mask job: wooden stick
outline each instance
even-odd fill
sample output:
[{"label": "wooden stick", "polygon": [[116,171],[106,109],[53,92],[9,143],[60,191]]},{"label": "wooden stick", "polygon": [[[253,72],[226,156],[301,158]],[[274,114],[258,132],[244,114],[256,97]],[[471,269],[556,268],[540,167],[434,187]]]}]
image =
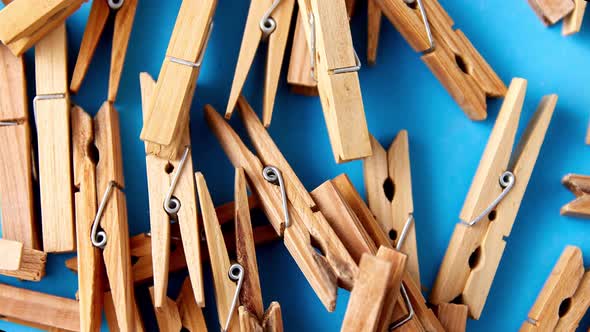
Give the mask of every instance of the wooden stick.
[{"label": "wooden stick", "polygon": [[298,12],[293,38],[291,54],[288,71],[287,80],[291,87],[292,92],[308,96],[318,96],[317,82],[313,79],[312,74],[309,48],[306,39],[305,32],[302,26],[301,16]]},{"label": "wooden stick", "polygon": [[574,10],[574,2],[571,0],[528,0],[529,5],[530,5],[535,13],[541,20],[545,25],[552,25],[556,23],[565,17],[569,14]]},{"label": "wooden stick", "polygon": [[441,323],[444,327],[446,331],[451,332],[465,332],[468,314],[468,309],[466,305],[458,304],[442,303],[435,308],[436,314]]},{"label": "wooden stick", "polygon": [[585,10],[586,10],[587,2],[583,0],[573,0],[574,3],[574,7],[572,11],[569,15],[565,17],[563,23],[562,32],[564,36],[568,36],[576,33],[580,31],[584,16]]}]

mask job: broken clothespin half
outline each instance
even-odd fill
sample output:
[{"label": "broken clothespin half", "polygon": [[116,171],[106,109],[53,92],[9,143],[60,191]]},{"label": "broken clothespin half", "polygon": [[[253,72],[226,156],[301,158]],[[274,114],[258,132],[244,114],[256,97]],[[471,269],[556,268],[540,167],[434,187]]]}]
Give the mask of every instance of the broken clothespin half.
[{"label": "broken clothespin half", "polygon": [[585,0],[528,0],[528,2],[535,13],[541,20],[547,26],[555,24],[559,21],[563,20],[562,34],[566,36],[574,34],[580,31],[587,3]]},{"label": "broken clothespin half", "polygon": [[563,185],[571,191],[576,197],[576,199],[563,206],[561,209],[561,214],[563,215],[577,217],[590,218],[590,176],[573,174],[567,174],[562,180]]},{"label": "broken clothespin half", "polygon": [[0,274],[3,275],[13,277],[21,280],[34,281],[40,281],[45,275],[47,256],[45,252],[25,247],[24,247],[23,243],[4,239],[0,239]]}]

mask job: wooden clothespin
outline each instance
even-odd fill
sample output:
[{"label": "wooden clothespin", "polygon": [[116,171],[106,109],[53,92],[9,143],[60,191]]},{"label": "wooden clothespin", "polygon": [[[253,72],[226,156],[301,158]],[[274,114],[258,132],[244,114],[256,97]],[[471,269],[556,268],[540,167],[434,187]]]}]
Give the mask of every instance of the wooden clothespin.
[{"label": "wooden clothespin", "polygon": [[460,304],[446,303],[442,303],[434,308],[437,316],[444,328],[448,332],[466,332],[466,327],[468,315],[468,309],[466,305]]},{"label": "wooden clothespin", "polygon": [[287,77],[287,81],[290,86],[292,92],[308,96],[318,96],[317,81],[315,81],[312,75],[310,56],[310,51],[307,42],[305,32],[302,25],[303,24],[301,14],[298,12],[294,31],[291,54]]},{"label": "wooden clothespin", "polygon": [[453,29],[454,22],[436,0],[414,0],[410,1],[392,0],[376,0],[383,12],[415,51],[422,53],[422,59],[451,95],[470,119],[475,120],[484,120],[487,116],[486,97],[500,97],[506,93],[506,87],[498,76],[473,46],[462,31]]},{"label": "wooden clothespin", "polygon": [[265,78],[264,82],[263,115],[262,120],[265,127],[269,126],[271,122],[273,109],[281,71],[282,64],[286,47],[295,0],[285,0],[279,1],[267,0],[263,1],[253,0],[250,5],[239,55],[226,111],[226,118],[230,118],[234,110],[257,52],[258,47],[262,41],[268,40],[268,49]]},{"label": "wooden clothespin", "polygon": [[11,142],[11,144],[3,144],[0,148],[0,190],[1,220],[3,238],[20,242],[27,248],[40,249],[39,239],[36,224],[35,211],[33,205],[33,188],[34,168],[31,139],[23,58],[14,56],[6,46],[0,44],[0,79],[3,83],[0,87],[0,142]]},{"label": "wooden clothespin", "polygon": [[360,67],[360,62],[353,46],[345,2],[340,0],[298,0],[300,13],[309,48],[311,52],[312,74],[317,81],[327,127],[335,159],[338,163],[366,157],[372,155],[358,75]]},{"label": "wooden clothespin", "polygon": [[40,281],[45,275],[45,271],[47,256],[47,254],[41,251],[25,247],[22,242],[8,240],[4,239],[0,239],[0,253],[2,253],[0,260],[0,274],[7,276],[14,277],[22,280],[35,281]]},{"label": "wooden clothespin", "polygon": [[[403,231],[408,219],[413,218],[413,207],[412,190],[408,135],[407,131],[401,130],[387,151],[383,148],[375,138],[371,136],[373,155],[364,159],[363,164],[364,176],[368,205],[385,232],[395,245]],[[420,288],[420,279],[415,224],[413,221],[409,226],[404,244],[401,250],[409,256],[408,271],[414,280],[416,285]]]},{"label": "wooden clothespin", "polygon": [[[121,331],[118,322],[112,292],[109,291],[104,293],[104,310],[107,323],[110,332],[117,332]],[[135,329],[134,332],[144,332],[145,328],[138,308],[137,303],[134,302],[133,311],[135,325],[134,326]]]},{"label": "wooden clothespin", "polygon": [[101,35],[109,17],[111,11],[116,11],[115,18],[110,70],[109,78],[108,101],[114,103],[116,98],[125,59],[130,36],[135,16],[138,0],[100,0],[92,2],[92,6],[84,34],[81,44],[80,49],[70,85],[70,90],[76,94],[79,90],[87,72],[99,42]]},{"label": "wooden clothespin", "polygon": [[[192,331],[207,332],[205,320],[200,307],[195,300],[195,296],[193,290],[190,279],[188,277],[184,282],[180,293],[176,301],[174,301],[167,297],[165,303],[160,307],[155,309],[156,318],[160,331]],[[150,294],[154,303],[155,299],[154,288],[150,286]]]},{"label": "wooden clothespin", "polygon": [[577,217],[590,218],[590,176],[573,174],[567,174],[562,180],[563,185],[576,195],[576,199],[563,206],[560,211],[562,215]]},{"label": "wooden clothespin", "polygon": [[[201,264],[200,232],[197,220],[198,209],[195,194],[195,185],[192,171],[193,167],[191,154],[189,125],[188,121],[183,124],[186,128],[181,130],[182,134],[181,144],[185,147],[182,157],[171,159],[163,158],[150,153],[146,143],[146,162],[150,203],[150,220],[151,228],[154,286],[154,302],[156,309],[165,305],[168,279],[171,235],[170,230],[170,223],[174,221],[179,224],[184,252],[196,302],[202,308],[205,304]],[[156,84],[147,72],[140,74],[144,119],[148,118],[148,104]]]},{"label": "wooden clothespin", "polygon": [[383,13],[377,0],[368,0],[367,3],[367,61],[369,65],[373,65],[376,63],[377,53],[379,42],[381,25]]},{"label": "wooden clothespin", "polygon": [[[238,107],[251,141],[258,153],[257,158],[244,144],[228,123],[209,105],[205,107],[205,116],[210,128],[216,136],[234,167],[243,168],[248,178],[251,190],[260,202],[263,210],[277,233],[282,236],[287,248],[324,305],[330,311],[334,311],[338,285],[350,289],[354,282],[358,268],[354,261],[325,219],[313,200],[270,137],[245,99],[241,97],[238,101]],[[320,248],[321,254],[313,248]]]},{"label": "wooden clothespin", "polygon": [[460,215],[460,222],[456,226],[437,277],[430,299],[433,304],[452,303],[467,304],[471,318],[479,319],[503,252],[506,245],[505,238],[509,236],[531,175],[554,110],[557,100],[557,95],[549,95],[544,97],[514,152],[513,147],[526,91],[527,80],[517,78],[513,79],[491,134]]},{"label": "wooden clothespin", "polygon": [[0,320],[11,322],[36,328],[53,331],[80,331],[78,304],[76,300],[55,296],[24,289],[18,288],[3,284],[0,285]]},{"label": "wooden clothespin", "polygon": [[[184,148],[179,142],[188,123],[190,108],[202,62],[212,28],[212,20],[216,5],[216,0],[183,0],[180,9],[164,61],[148,109],[141,135],[141,140],[167,147],[171,150],[166,158],[176,157]],[[162,156],[161,152],[156,154]]]},{"label": "wooden clothespin", "polygon": [[535,331],[575,331],[590,305],[590,272],[586,272],[584,268],[582,253],[578,247],[572,246],[567,246],[549,276],[528,315],[527,319],[521,327],[520,332]]},{"label": "wooden clothespin", "polygon": [[583,0],[528,0],[529,3],[533,10],[546,26],[552,25],[563,19],[563,24],[562,31],[563,35],[571,35],[580,31],[587,2]]},{"label": "wooden clothespin", "polygon": [[61,24],[38,43],[35,49],[36,93],[33,103],[37,129],[39,156],[39,178],[40,186],[43,242],[44,252],[70,252],[76,250],[76,245],[74,219],[74,210],[70,121],[70,102],[67,84],[67,52],[66,29],[65,24]]}]

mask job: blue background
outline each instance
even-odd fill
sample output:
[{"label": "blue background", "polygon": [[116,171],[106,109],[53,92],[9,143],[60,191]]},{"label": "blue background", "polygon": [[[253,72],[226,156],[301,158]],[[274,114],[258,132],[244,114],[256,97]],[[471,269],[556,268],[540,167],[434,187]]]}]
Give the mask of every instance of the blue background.
[{"label": "blue background", "polygon": [[[590,54],[590,23],[586,22],[579,34],[567,38],[561,36],[561,23],[550,29],[544,27],[525,1],[485,0],[441,0],[442,5],[507,85],[513,76],[529,79],[527,99],[521,120],[521,129],[531,116],[542,96],[551,93],[559,93],[558,105],[489,296],[481,320],[468,322],[468,329],[476,331],[514,331],[520,327],[543,284],[565,246],[569,244],[580,246],[586,254],[590,253],[590,221],[559,216],[559,208],[574,197],[559,182],[566,173],[590,173],[590,150],[584,143],[590,100],[587,83]],[[488,121],[471,122],[390,23],[384,18],[376,67],[364,66],[359,73],[369,129],[383,145],[388,145],[400,129],[409,130],[414,202],[422,283],[427,288],[431,287],[502,100],[490,101]],[[131,235],[149,230],[148,200],[143,143],[138,139],[142,123],[138,72],[146,71],[157,77],[181,0],[140,0],[116,108],[120,111],[130,229]],[[202,107],[209,102],[220,111],[225,110],[250,1],[222,0],[218,3],[214,29],[205,58],[192,108],[191,123],[194,167],[205,174],[216,205],[233,198],[233,168],[203,121]],[[360,191],[364,191],[361,161],[338,165],[334,163],[318,98],[297,96],[289,92],[284,68],[270,132],[308,190],[345,171]],[[275,243],[257,249],[265,305],[276,299],[281,303],[286,331],[337,331],[340,327],[349,293],[341,290],[335,313],[327,313],[281,243]],[[74,97],[75,102],[94,114],[106,98],[111,38],[104,39],[79,95]],[[0,282],[72,298],[77,290],[77,276],[64,268],[64,261],[72,255],[49,255],[46,277],[40,283],[22,282],[0,276]],[[70,67],[74,64],[90,5],[86,5],[68,20]],[[244,92],[256,109],[260,111],[265,54],[260,51]],[[352,19],[352,30],[356,48],[362,60],[366,64],[366,3],[359,0],[356,14]],[[205,267],[207,306],[204,310],[210,331],[218,330],[209,268]],[[142,285],[137,291],[146,324],[154,330],[155,324],[146,287]],[[26,57],[29,80],[29,95],[34,97],[33,54],[29,52]],[[184,274],[171,276],[170,295],[174,297]],[[8,331],[31,331],[26,328],[0,321],[0,329]],[[239,127],[238,116],[231,123]],[[589,327],[587,318],[582,326]]]}]

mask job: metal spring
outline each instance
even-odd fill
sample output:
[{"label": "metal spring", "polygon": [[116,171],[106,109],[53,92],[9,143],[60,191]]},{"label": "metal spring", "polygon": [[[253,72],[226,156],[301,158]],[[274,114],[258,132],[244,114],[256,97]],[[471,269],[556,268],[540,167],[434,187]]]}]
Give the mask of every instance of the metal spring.
[{"label": "metal spring", "polygon": [[489,215],[491,211],[495,209],[498,204],[503,200],[513,187],[515,183],[515,177],[513,173],[509,171],[506,171],[500,176],[499,183],[503,190],[497,198],[479,215],[470,222],[466,222],[462,221],[462,223],[468,226],[472,226],[476,224],[482,220]]},{"label": "metal spring", "polygon": [[283,209],[284,213],[285,225],[286,228],[290,227],[290,223],[291,225],[288,208],[287,196],[284,181],[282,174],[280,170],[274,166],[266,166],[263,170],[263,176],[265,180],[271,183],[279,186],[281,192]]},{"label": "metal spring", "polygon": [[124,4],[125,0],[107,0],[109,6],[112,10],[116,10],[121,8]]},{"label": "metal spring", "polygon": [[103,230],[98,231],[100,220],[104,212],[104,210],[112,193],[114,187],[116,187],[116,183],[114,181],[110,181],[104,194],[98,209],[92,225],[90,237],[93,246],[104,249],[107,243],[107,233]]},{"label": "metal spring", "polygon": [[181,174],[183,170],[188,156],[190,151],[190,146],[186,146],[182,157],[177,167],[174,175],[172,179],[170,187],[164,201],[164,210],[170,215],[176,215],[180,209],[181,203],[179,199],[173,196],[174,191],[176,187]]},{"label": "metal spring", "polygon": [[223,332],[227,332],[231,319],[236,308],[239,296],[242,286],[244,278],[244,269],[241,264],[235,263],[230,268],[228,272],[228,276],[232,281],[237,282],[237,285],[229,312],[228,313],[226,321],[224,326],[222,330]]},{"label": "metal spring", "polygon": [[263,34],[263,38],[267,38],[275,31],[277,24],[275,20],[271,16],[273,12],[279,4],[280,4],[281,0],[275,0],[263,16],[259,24],[261,30]]}]

